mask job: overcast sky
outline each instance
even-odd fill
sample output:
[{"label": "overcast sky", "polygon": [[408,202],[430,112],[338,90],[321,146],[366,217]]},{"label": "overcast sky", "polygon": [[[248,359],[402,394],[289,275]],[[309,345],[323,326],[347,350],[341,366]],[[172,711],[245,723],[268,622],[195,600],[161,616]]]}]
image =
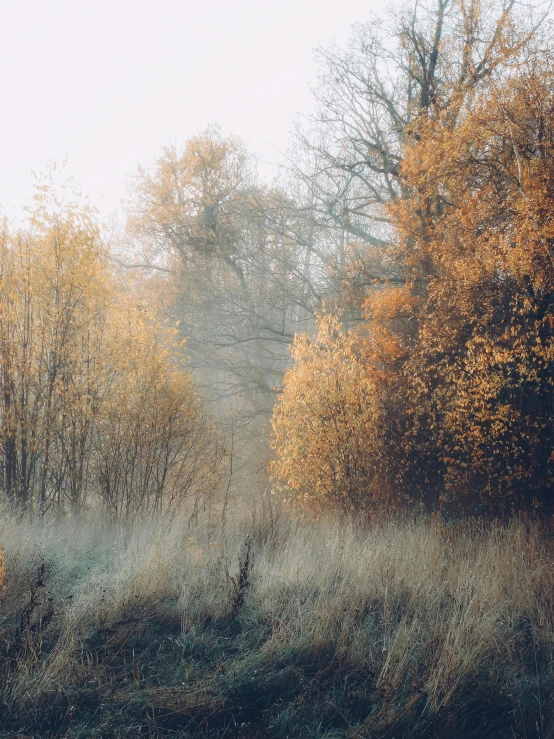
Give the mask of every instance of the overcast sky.
[{"label": "overcast sky", "polygon": [[245,140],[251,150],[267,159],[272,157],[272,144],[285,149],[291,124],[296,112],[308,112],[311,104],[309,85],[315,83],[317,70],[313,57],[313,48],[331,42],[346,43],[352,23],[367,20],[371,8],[377,9],[380,0],[180,0],[0,0],[0,67],[1,71],[0,164],[0,209],[11,216],[31,196],[33,179],[30,171],[43,171],[48,160],[68,161],[67,169],[105,216],[116,209],[125,192],[125,177],[133,174],[139,163],[149,163],[165,143],[181,143],[213,122],[220,124],[225,134],[235,133]]}]

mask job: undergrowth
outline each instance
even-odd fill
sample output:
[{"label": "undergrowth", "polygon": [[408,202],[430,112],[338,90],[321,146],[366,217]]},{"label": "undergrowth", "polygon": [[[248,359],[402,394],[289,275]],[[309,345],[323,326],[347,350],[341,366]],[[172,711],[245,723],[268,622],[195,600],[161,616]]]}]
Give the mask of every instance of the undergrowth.
[{"label": "undergrowth", "polygon": [[67,737],[311,737],[494,737],[554,737],[554,541],[547,525],[522,521],[491,525],[465,524],[448,526],[436,520],[385,520],[368,527],[346,522],[307,524],[284,518],[275,524],[242,519],[222,527],[205,522],[192,527],[175,518],[123,526],[92,518],[34,523],[5,518],[0,524],[0,548],[4,551],[5,579],[0,594],[0,736]]}]

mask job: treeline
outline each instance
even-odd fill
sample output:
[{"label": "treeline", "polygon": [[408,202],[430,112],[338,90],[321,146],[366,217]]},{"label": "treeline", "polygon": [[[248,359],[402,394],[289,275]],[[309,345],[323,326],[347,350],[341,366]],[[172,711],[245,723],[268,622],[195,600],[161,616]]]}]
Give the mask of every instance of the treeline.
[{"label": "treeline", "polygon": [[141,304],[113,270],[97,226],[86,209],[59,208],[45,194],[25,230],[3,233],[0,249],[0,354],[2,467],[1,480],[7,507],[21,513],[79,510],[86,505],[105,509],[110,515],[126,516],[164,509],[188,499],[197,507],[216,489],[223,451],[189,374],[184,369],[174,330],[162,325]]},{"label": "treeline", "polygon": [[5,235],[2,246],[1,321],[2,484],[9,506],[42,511],[95,503],[115,514],[155,510],[191,497],[199,505],[223,478],[227,495],[277,485],[288,499],[316,512],[330,507],[370,514],[382,509],[420,506],[452,513],[505,513],[522,509],[552,512],[554,433],[552,424],[554,265],[554,63],[549,11],[497,0],[432,0],[399,6],[389,15],[355,27],[349,47],[318,51],[321,71],[312,115],[297,125],[291,150],[274,184],[264,183],[243,144],[213,127],[179,147],[167,148],[131,180],[125,228],[108,244],[87,212],[39,208],[26,231]]}]

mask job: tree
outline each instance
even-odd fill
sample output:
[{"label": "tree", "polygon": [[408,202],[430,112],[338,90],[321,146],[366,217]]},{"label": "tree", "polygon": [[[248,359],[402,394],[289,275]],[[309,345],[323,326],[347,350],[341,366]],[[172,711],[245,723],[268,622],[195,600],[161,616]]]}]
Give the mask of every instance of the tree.
[{"label": "tree", "polygon": [[408,195],[402,171],[406,147],[420,138],[419,122],[440,120],[451,129],[456,127],[480,90],[485,89],[492,78],[505,76],[522,61],[531,41],[537,39],[548,9],[517,5],[513,0],[470,0],[434,0],[428,3],[416,3],[395,7],[386,18],[376,18],[356,26],[348,48],[344,50],[333,46],[318,51],[321,68],[321,82],[316,88],[316,111],[297,131],[298,143],[291,169],[311,193],[314,218],[319,227],[338,231],[344,254],[337,262],[344,265],[350,260],[351,268],[347,273],[348,285],[353,281],[365,292],[384,282],[405,283],[404,265],[391,257],[394,228],[388,208],[389,204]]},{"label": "tree", "polygon": [[221,424],[227,424],[243,457],[250,458],[249,470],[263,468],[267,459],[267,432],[275,397],[275,388],[280,385],[290,357],[289,346],[298,330],[311,330],[325,297],[331,294],[332,277],[328,270],[326,246],[318,243],[313,224],[282,189],[262,185],[256,176],[253,162],[238,139],[222,137],[217,129],[210,129],[187,143],[183,150],[165,149],[151,169],[140,169],[131,192],[128,231],[136,256],[120,260],[151,275],[150,287],[157,283],[169,298],[165,301],[166,314],[179,323],[180,334],[186,338],[191,369],[205,397],[213,402]]},{"label": "tree", "polygon": [[10,234],[6,228],[0,246],[0,447],[2,455],[1,482],[8,508],[20,512],[79,509],[87,503],[104,505],[112,515],[147,514],[194,496],[195,506],[216,490],[223,451],[175,347],[172,332],[158,324],[137,306],[133,295],[118,285],[94,218],[88,210],[70,206],[63,208],[44,191],[26,229]]},{"label": "tree", "polygon": [[[554,369],[552,352],[554,291],[553,239],[554,209],[554,148],[554,77],[551,56],[538,53],[506,82],[490,86],[487,95],[477,96],[461,124],[454,130],[439,122],[427,131],[406,157],[404,173],[413,196],[393,210],[406,245],[428,263],[430,276],[425,297],[413,313],[420,330],[403,369],[404,408],[410,420],[406,427],[406,449],[423,474],[422,482],[428,485],[431,468],[443,490],[444,502],[454,506],[502,511],[533,506],[551,511],[554,503],[551,453],[554,441],[552,422]],[[427,440],[422,446],[421,429],[427,428]]]},{"label": "tree", "polygon": [[59,503],[67,492],[78,506],[83,493],[85,460],[90,439],[90,420],[98,401],[98,389],[94,375],[98,348],[102,344],[105,325],[106,303],[109,299],[109,279],[105,264],[105,255],[97,230],[87,213],[69,212],[66,217],[51,216],[41,206],[34,215],[30,230],[3,239],[1,256],[1,326],[3,484],[9,505],[23,512],[36,503],[43,512],[49,503],[47,490]]},{"label": "tree", "polygon": [[[388,48],[377,31],[361,28],[356,47],[358,55],[329,56],[329,62],[337,75],[328,77],[336,94],[321,102],[328,114],[318,147],[310,149],[325,166],[307,177],[330,219],[363,241],[343,274],[350,294],[359,301],[361,325],[355,333],[343,330],[326,361],[348,367],[372,388],[380,410],[370,418],[376,428],[358,440],[361,467],[373,461],[383,489],[392,491],[392,498],[449,510],[502,514],[518,508],[553,510],[552,449],[552,301],[553,291],[552,172],[552,59],[543,35],[532,36],[535,18],[514,16],[515,5],[502,6],[496,15],[484,13],[484,5],[438,3],[433,13],[420,19],[418,10],[398,15],[396,41]],[[297,462],[295,476],[286,471],[299,458],[292,440],[303,439],[288,393],[309,398],[312,382],[322,383],[310,353],[298,353],[276,414],[277,477],[293,491],[307,490],[315,470]],[[316,405],[306,411],[306,424],[314,430],[320,476],[334,459],[335,449],[325,447],[326,436],[335,434],[333,415],[321,415]],[[319,185],[338,182],[341,178],[342,203],[351,203],[337,222],[334,200]],[[323,503],[336,500],[342,484],[337,476],[335,485],[317,492]],[[343,437],[362,436],[356,418],[349,419]],[[382,78],[382,59],[394,60],[392,77]],[[366,482],[367,507],[375,500],[376,482]],[[355,402],[356,392],[350,389],[342,401],[344,409]],[[375,237],[378,223],[386,223],[386,231]],[[344,341],[349,347],[349,357],[341,352]],[[376,406],[367,398],[368,412]]]},{"label": "tree", "polygon": [[188,501],[191,515],[195,515],[202,506],[214,496],[220,486],[224,449],[218,438],[217,428],[206,412],[193,384],[191,374],[185,371],[183,359],[175,344],[174,332],[157,325],[153,331],[152,319],[129,301],[116,306],[113,317],[114,333],[112,340],[117,347],[118,358],[113,371],[113,377],[97,423],[94,447],[94,475],[90,484],[110,515],[127,518],[137,515],[151,515],[162,510],[173,509]]},{"label": "tree", "polygon": [[165,149],[153,168],[139,170],[131,195],[128,231],[139,247],[139,259],[134,265],[172,275],[175,295],[175,310],[192,356],[193,366],[201,367],[205,379],[207,370],[216,386],[215,397],[248,395],[253,406],[270,412],[274,386],[280,383],[296,326],[313,319],[314,310],[320,309],[325,288],[323,270],[315,253],[309,251],[302,225],[294,216],[291,202],[282,192],[260,185],[255,175],[254,167],[241,142],[233,138],[224,139],[216,129],[210,129],[187,143],[183,151]]},{"label": "tree", "polygon": [[342,332],[337,318],[326,316],[319,321],[319,329],[315,341],[309,341],[305,335],[297,337],[292,351],[296,366],[285,375],[284,388],[277,404],[273,421],[273,448],[277,456],[272,464],[273,472],[295,503],[315,512],[335,507],[346,512],[372,512],[391,504],[391,490],[383,473],[382,446],[380,442],[381,411],[376,378],[366,367],[361,337],[353,332]]}]

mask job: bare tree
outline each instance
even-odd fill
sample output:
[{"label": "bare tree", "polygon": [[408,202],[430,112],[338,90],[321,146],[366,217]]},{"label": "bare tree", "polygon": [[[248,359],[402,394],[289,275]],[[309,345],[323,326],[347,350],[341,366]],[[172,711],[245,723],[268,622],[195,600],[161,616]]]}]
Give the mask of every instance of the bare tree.
[{"label": "bare tree", "polygon": [[317,51],[321,72],[320,83],[315,91],[316,107],[313,115],[296,127],[297,146],[288,166],[296,177],[303,181],[311,194],[311,207],[318,225],[346,234],[351,243],[361,245],[369,282],[402,280],[402,276],[386,255],[392,235],[387,205],[406,193],[401,171],[405,147],[419,138],[423,121],[447,117],[450,126],[455,126],[480,85],[493,75],[508,75],[521,61],[531,42],[538,43],[538,32],[550,9],[543,5],[538,9],[518,4],[513,0],[431,0],[424,2],[417,1],[394,9],[387,18],[376,18],[355,27],[349,46],[345,50],[334,46]]}]

